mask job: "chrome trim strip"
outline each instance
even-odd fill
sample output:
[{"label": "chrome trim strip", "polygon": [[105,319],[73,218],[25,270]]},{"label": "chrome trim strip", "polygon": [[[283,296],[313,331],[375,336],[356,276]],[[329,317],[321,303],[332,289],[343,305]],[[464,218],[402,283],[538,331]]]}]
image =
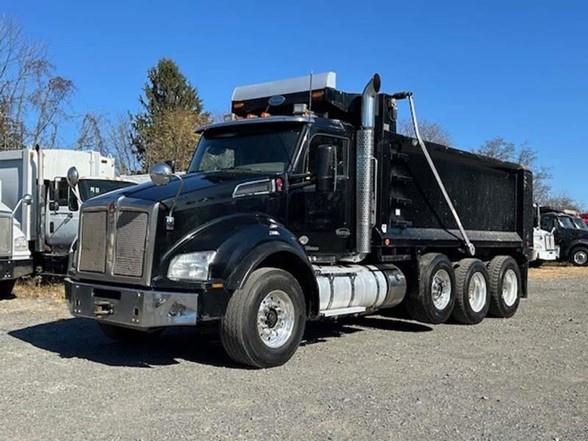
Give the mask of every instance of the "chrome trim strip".
[{"label": "chrome trim strip", "polygon": [[[241,183],[236,186],[233,191],[232,196],[234,199],[237,198],[249,196],[269,194],[275,190],[275,184],[273,180],[269,178],[262,179],[251,181]],[[250,185],[262,184],[264,183],[268,183],[268,190],[238,194],[242,187],[246,187]]]}]

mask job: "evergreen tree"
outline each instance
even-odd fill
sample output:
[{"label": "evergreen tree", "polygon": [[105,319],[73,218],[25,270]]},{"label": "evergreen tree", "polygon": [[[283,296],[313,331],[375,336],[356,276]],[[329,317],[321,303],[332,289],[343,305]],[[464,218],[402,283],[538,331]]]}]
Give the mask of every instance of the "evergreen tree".
[{"label": "evergreen tree", "polygon": [[140,103],[143,111],[132,117],[132,128],[131,141],[134,149],[145,170],[158,161],[169,160],[175,160],[177,170],[185,170],[194,150],[198,137],[195,130],[198,126],[207,123],[209,119],[209,115],[203,111],[203,106],[196,90],[180,71],[176,63],[169,59],[161,59],[156,66],[148,71],[148,81],[143,88],[144,96],[140,97]]}]

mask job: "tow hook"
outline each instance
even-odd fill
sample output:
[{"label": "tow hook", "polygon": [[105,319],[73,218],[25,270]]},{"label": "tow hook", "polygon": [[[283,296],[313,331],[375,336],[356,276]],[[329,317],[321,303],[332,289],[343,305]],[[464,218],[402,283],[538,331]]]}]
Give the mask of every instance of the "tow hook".
[{"label": "tow hook", "polygon": [[103,317],[114,314],[114,306],[111,302],[105,301],[96,301],[94,304],[94,312],[95,316],[99,317]]}]

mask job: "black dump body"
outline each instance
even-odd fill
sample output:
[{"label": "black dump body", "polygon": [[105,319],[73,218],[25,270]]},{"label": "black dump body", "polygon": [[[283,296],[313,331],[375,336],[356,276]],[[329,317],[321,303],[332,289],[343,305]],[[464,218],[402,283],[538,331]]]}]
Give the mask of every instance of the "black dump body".
[{"label": "black dump body", "polygon": [[[433,143],[427,143],[428,150],[465,229],[476,248],[478,257],[496,253],[496,248],[514,249],[522,258],[529,255],[533,236],[532,173],[519,165],[500,161]],[[382,136],[376,150],[378,156],[379,172],[381,188],[378,192],[378,227],[382,238],[389,238],[393,247],[450,248],[464,244],[457,225],[422,151],[413,139],[396,134],[380,132]]]}]

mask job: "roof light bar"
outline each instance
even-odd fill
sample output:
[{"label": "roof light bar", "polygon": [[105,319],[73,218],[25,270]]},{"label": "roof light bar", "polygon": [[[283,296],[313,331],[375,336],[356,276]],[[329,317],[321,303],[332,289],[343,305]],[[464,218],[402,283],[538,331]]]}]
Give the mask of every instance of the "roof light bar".
[{"label": "roof light bar", "polygon": [[[306,76],[257,84],[235,87],[232,96],[232,101],[241,101],[287,94],[299,92],[308,91],[311,84],[311,75]],[[317,90],[327,88],[336,88],[336,72],[326,72],[312,75],[312,89]]]}]

